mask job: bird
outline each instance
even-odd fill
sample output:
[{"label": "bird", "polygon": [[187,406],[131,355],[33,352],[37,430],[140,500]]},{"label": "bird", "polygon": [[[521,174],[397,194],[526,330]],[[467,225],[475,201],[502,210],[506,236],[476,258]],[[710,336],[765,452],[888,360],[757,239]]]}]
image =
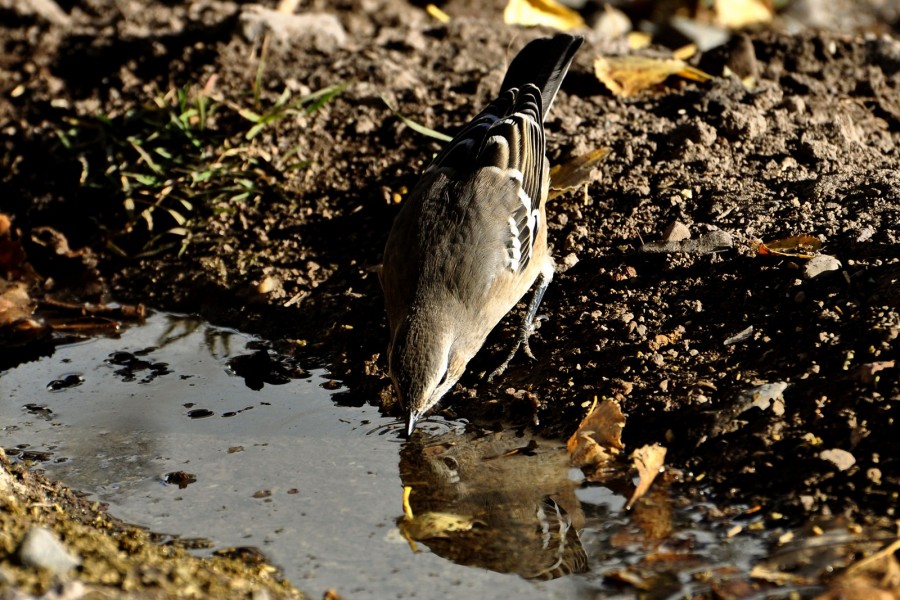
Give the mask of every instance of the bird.
[{"label": "bird", "polygon": [[389,324],[388,372],[406,416],[406,436],[411,436],[418,420],[454,386],[491,331],[534,285],[535,291],[506,360],[488,378],[502,374],[520,347],[533,359],[528,342],[537,310],[556,269],[548,247],[545,206],[549,189],[549,164],[546,154],[544,122],[583,38],[561,33],[530,41],[510,63],[497,97],[469,123],[435,156],[403,203],[388,234],[379,275]]}]

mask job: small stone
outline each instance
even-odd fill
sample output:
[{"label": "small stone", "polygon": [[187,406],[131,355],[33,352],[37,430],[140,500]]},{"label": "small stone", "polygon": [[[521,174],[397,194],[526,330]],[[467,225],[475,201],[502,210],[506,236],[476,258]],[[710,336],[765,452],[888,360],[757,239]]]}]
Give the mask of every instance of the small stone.
[{"label": "small stone", "polygon": [[818,255],[809,260],[804,267],[804,276],[808,279],[812,279],[826,272],[839,270],[842,266],[840,261],[834,257],[829,255]]},{"label": "small stone", "polygon": [[870,240],[875,233],[875,229],[867,226],[861,229],[856,240],[858,242],[865,242]]},{"label": "small stone", "polygon": [[845,471],[854,465],[856,461],[855,457],[849,452],[843,449],[833,448],[835,449],[824,450],[818,455],[822,459],[830,462],[837,466],[840,471]]},{"label": "small stone", "polygon": [[70,569],[79,565],[80,561],[69,553],[63,544],[52,531],[43,527],[33,527],[26,535],[19,548],[18,553],[19,559],[24,565],[41,569],[47,569],[57,575],[63,575]]},{"label": "small stone", "polygon": [[597,15],[596,20],[593,26],[594,31],[601,37],[609,39],[615,39],[623,36],[632,30],[632,26],[630,18],[624,13],[604,2],[602,11]]},{"label": "small stone", "polygon": [[671,242],[672,241],[680,241],[688,239],[691,237],[690,229],[686,225],[676,219],[668,226],[663,235],[663,240]]},{"label": "small stone", "polygon": [[881,473],[880,469],[874,467],[867,470],[867,477],[870,481],[876,485],[881,485],[882,482],[881,477]]},{"label": "small stone", "polygon": [[273,291],[280,287],[280,281],[276,278],[269,276],[265,276],[257,285],[257,293],[262,294],[268,294]]},{"label": "small stone", "polygon": [[576,265],[579,261],[578,255],[573,252],[571,252],[565,256],[562,261],[562,271],[568,270]]},{"label": "small stone", "polygon": [[746,408],[756,407],[763,411],[770,409],[778,416],[783,415],[784,407],[783,393],[789,385],[785,382],[775,382],[762,384],[742,393],[742,399]]}]

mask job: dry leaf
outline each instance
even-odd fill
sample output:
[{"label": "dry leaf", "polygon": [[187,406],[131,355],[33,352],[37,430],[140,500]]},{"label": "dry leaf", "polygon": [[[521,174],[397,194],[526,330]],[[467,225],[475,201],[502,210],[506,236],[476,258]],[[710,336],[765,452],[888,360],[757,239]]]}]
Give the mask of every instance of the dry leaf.
[{"label": "dry leaf", "polygon": [[640,447],[631,456],[634,468],[637,470],[639,478],[638,484],[631,497],[625,507],[627,511],[633,506],[635,502],[647,492],[663,465],[666,453],[666,448],[657,444]]},{"label": "dry leaf", "polygon": [[712,76],[689,65],[682,60],[674,58],[664,59],[630,55],[611,57],[598,56],[594,64],[596,77],[616,95],[623,97],[631,97],[655,85],[659,84],[672,75],[677,75],[687,79],[702,82],[710,80]]},{"label": "dry leaf", "polygon": [[762,255],[771,255],[807,259],[812,259],[821,248],[822,244],[818,237],[807,235],[799,235],[780,239],[767,243],[761,242],[758,247],[758,253]]},{"label": "dry leaf", "polygon": [[28,287],[26,283],[22,282],[10,282],[0,279],[0,326],[5,325],[9,325],[17,321],[25,320],[30,318],[34,311],[35,305],[28,293]]},{"label": "dry leaf", "polygon": [[586,27],[582,17],[576,12],[558,3],[554,0],[509,0],[504,12],[504,22],[511,25],[532,26],[545,26],[562,31],[570,31],[574,29]]},{"label": "dry leaf", "polygon": [[580,468],[588,466],[602,466],[615,458],[625,448],[620,438],[625,422],[625,417],[616,401],[607,399],[598,405],[595,405],[583,420],[575,433],[567,442],[567,450],[573,465]]},{"label": "dry leaf", "polygon": [[609,155],[611,149],[606,146],[576,157],[565,164],[553,166],[550,171],[550,192],[548,198],[552,199],[564,193],[578,188],[582,185],[591,181],[593,172],[599,162]]},{"label": "dry leaf", "polygon": [[716,15],[716,21],[722,26],[734,29],[739,29],[751,25],[771,22],[773,15],[772,9],[769,2],[765,0],[714,0],[714,8]]}]

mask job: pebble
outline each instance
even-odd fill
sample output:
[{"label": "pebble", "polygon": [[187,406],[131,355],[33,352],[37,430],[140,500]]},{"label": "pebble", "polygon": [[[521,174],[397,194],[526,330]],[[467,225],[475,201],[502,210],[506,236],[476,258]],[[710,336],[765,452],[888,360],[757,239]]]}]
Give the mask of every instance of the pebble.
[{"label": "pebble", "polygon": [[840,261],[834,257],[829,255],[818,255],[809,260],[804,267],[804,276],[808,279],[812,279],[826,272],[839,270],[842,266]]},{"label": "pebble", "polygon": [[577,254],[572,251],[563,258],[562,263],[563,271],[567,270],[576,265],[579,261]]},{"label": "pebble", "polygon": [[840,471],[845,471],[854,465],[856,461],[855,457],[849,452],[843,449],[833,448],[835,449],[824,450],[818,455],[822,459],[830,462],[837,466]]},{"label": "pebble", "polygon": [[18,550],[19,559],[24,565],[41,569],[47,569],[58,575],[63,575],[70,569],[79,565],[80,561],[71,555],[55,534],[47,528],[41,527],[33,527],[25,536]]},{"label": "pebble", "polygon": [[770,409],[778,416],[784,415],[784,404],[783,393],[789,385],[785,382],[775,382],[762,384],[741,393],[740,401],[746,410],[752,407],[756,407],[763,411]]},{"label": "pebble", "polygon": [[687,225],[677,220],[675,220],[668,226],[663,235],[663,240],[669,242],[686,240],[690,238],[691,236],[690,230]]}]

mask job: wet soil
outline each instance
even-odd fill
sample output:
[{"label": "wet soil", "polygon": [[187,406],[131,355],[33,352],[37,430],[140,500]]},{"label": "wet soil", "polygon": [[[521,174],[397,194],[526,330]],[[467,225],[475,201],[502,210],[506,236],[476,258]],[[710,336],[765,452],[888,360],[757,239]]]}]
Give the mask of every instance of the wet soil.
[{"label": "wet soil", "polygon": [[[900,407],[900,173],[900,45],[889,25],[898,19],[865,3],[842,5],[831,16],[842,32],[772,29],[749,33],[755,88],[726,75],[705,83],[674,82],[633,99],[616,98],[592,76],[596,54],[625,52],[624,42],[589,33],[548,121],[548,151],[553,164],[602,146],[612,148],[595,181],[554,201],[549,208],[550,237],[560,269],[541,306],[547,317],[530,343],[537,361],[520,358],[492,385],[483,380],[502,358],[517,321],[515,314],[500,325],[443,406],[444,416],[532,424],[543,436],[568,437],[594,397],[617,397],[629,419],[623,437],[628,448],[659,441],[669,448],[667,463],[683,470],[685,483],[712,486],[719,498],[733,498],[797,520],[838,513],[862,521],[894,518],[900,483],[896,421]],[[339,401],[394,408],[383,354],[387,333],[375,269],[398,204],[440,143],[413,130],[391,110],[427,127],[452,134],[495,93],[512,52],[540,32],[501,25],[502,6],[449,2],[447,25],[400,0],[312,2],[303,8],[337,15],[346,39],[321,28],[283,43],[251,41],[242,34],[242,3],[128,3],[87,0],[65,4],[70,21],[64,28],[34,14],[3,8],[2,188],[3,205],[24,241],[40,226],[63,232],[72,248],[90,248],[91,284],[64,288],[77,300],[111,297],[189,312],[285,342],[282,347],[323,365],[349,388]],[[316,111],[291,113],[241,146],[252,193],[193,208],[189,246],[142,258],[133,237],[119,236],[128,221],[122,198],[101,181],[117,154],[87,141],[105,123],[126,132],[135,126],[134,112],[175,90],[205,90],[222,103],[273,106],[286,88],[297,96],[338,84],[346,87]],[[716,230],[729,234],[733,244],[719,252],[645,252],[676,220],[686,225],[694,240]],[[802,234],[820,237],[828,269],[816,274],[807,258],[759,255],[755,243]],[[223,108],[208,124],[223,140],[242,117]],[[712,52],[692,59],[717,76],[728,54]],[[776,384],[771,398],[759,390],[762,384]],[[42,270],[59,257],[46,252]],[[65,130],[76,143],[59,143]]]}]

